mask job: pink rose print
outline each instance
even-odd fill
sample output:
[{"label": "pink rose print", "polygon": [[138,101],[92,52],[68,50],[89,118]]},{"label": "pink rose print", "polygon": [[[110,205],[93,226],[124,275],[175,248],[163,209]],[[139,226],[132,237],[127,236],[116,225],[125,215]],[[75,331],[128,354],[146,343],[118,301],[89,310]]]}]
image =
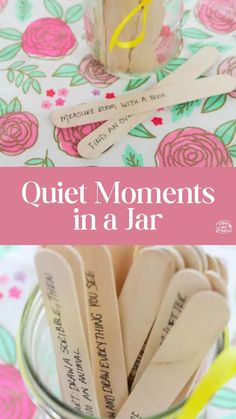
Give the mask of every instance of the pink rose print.
[{"label": "pink rose print", "polygon": [[196,8],[196,12],[197,16],[201,22],[206,28],[221,34],[226,34],[232,32],[236,29],[236,0],[199,0]]},{"label": "pink rose print", "polygon": [[8,0],[0,0],[0,12],[5,8],[8,2]]},{"label": "pink rose print", "polygon": [[83,59],[80,64],[79,69],[80,74],[90,83],[95,86],[103,88],[109,86],[118,80],[118,78],[117,77],[106,72],[105,68],[91,55],[86,55]]},{"label": "pink rose print", "polygon": [[26,150],[32,147],[36,143],[38,136],[38,122],[34,115],[30,113],[26,112],[13,112],[11,113],[7,113],[0,117],[0,152],[9,156],[13,156],[21,154]]},{"label": "pink rose print", "polygon": [[156,159],[158,167],[195,167],[199,168],[206,167],[232,167],[233,163],[227,149],[217,136],[201,128],[187,128],[176,130],[166,135],[159,145],[156,154]]},{"label": "pink rose print", "polygon": [[[226,59],[219,65],[218,70],[218,74],[228,74],[235,77],[236,79],[236,56],[234,57],[229,57]],[[236,90],[235,90],[228,95],[232,97],[232,98],[236,98]]]},{"label": "pink rose print", "polygon": [[42,18],[35,21],[28,26],[25,32],[22,37],[22,46],[24,51],[29,55],[35,57],[45,57],[58,58],[63,57],[68,54],[72,52],[75,47],[77,43],[76,39],[69,26],[65,22],[60,19],[56,18]]},{"label": "pink rose print", "polygon": [[36,409],[28,396],[27,392],[19,372],[13,367],[9,365],[0,365],[0,386],[1,390],[0,395],[0,419],[16,419],[25,418],[29,419],[33,418],[35,413]]},{"label": "pink rose print", "polygon": [[175,31],[175,32],[170,29],[169,26],[163,26],[160,36],[160,40],[158,46],[156,50],[156,54],[157,58],[159,64],[163,65],[167,63],[171,57],[175,56],[179,50],[180,49],[182,49],[181,42],[181,34]]},{"label": "pink rose print", "polygon": [[84,138],[96,129],[101,125],[104,123],[102,122],[96,122],[98,123],[94,123],[83,125],[76,127],[72,128],[60,129],[56,128],[55,131],[55,140],[57,141],[59,148],[67,154],[74,157],[80,157],[78,153],[77,147],[81,140]]}]

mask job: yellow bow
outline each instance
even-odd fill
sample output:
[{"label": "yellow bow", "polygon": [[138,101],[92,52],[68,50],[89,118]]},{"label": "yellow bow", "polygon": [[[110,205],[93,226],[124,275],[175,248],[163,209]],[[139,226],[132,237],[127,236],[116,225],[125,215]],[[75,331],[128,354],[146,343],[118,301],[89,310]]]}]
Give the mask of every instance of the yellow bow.
[{"label": "yellow bow", "polygon": [[[145,36],[146,29],[147,23],[147,16],[150,4],[151,4],[152,0],[142,0],[139,5],[132,10],[122,21],[117,27],[114,32],[111,39],[110,44],[110,51],[112,51],[116,44],[119,48],[127,49],[130,49],[135,47],[142,42]],[[125,42],[119,41],[119,36],[125,27],[130,21],[140,10],[143,10],[143,26],[141,34],[135,39],[134,40]]]}]

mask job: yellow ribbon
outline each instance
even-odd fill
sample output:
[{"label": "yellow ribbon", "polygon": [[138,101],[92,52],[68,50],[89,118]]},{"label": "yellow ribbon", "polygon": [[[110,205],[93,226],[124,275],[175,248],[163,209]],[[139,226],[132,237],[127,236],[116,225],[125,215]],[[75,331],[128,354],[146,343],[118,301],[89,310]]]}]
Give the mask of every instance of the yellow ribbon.
[{"label": "yellow ribbon", "polygon": [[221,387],[222,387],[231,379],[236,375],[236,348],[230,348],[225,350],[220,354],[212,365],[209,369],[208,372],[197,387],[193,394],[189,399],[179,415],[178,415],[177,419],[196,419],[199,413],[202,411],[209,401]]},{"label": "yellow ribbon", "polygon": [[[140,4],[131,11],[122,21],[117,27],[114,32],[111,39],[110,44],[110,51],[112,51],[116,44],[119,48],[127,49],[130,49],[135,47],[139,44],[144,40],[146,30],[147,22],[147,18],[149,7],[152,1],[153,0],[142,0]],[[130,41],[125,42],[119,41],[119,37],[121,33],[125,27],[136,14],[143,9],[143,26],[141,34],[135,39]]]}]

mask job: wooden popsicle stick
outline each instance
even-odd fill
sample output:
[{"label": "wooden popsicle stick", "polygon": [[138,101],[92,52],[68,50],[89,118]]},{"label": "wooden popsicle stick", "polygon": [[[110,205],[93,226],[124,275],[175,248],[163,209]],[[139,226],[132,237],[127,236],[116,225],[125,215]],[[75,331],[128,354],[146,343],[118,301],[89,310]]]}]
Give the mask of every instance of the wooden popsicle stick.
[{"label": "wooden popsicle stick", "polygon": [[221,273],[220,266],[218,260],[214,257],[208,254],[207,253],[208,269],[209,270],[211,270],[216,272],[220,274]]},{"label": "wooden popsicle stick", "polygon": [[65,245],[47,245],[46,249],[50,249],[62,256],[67,262],[72,270],[75,281],[75,285],[77,293],[77,296],[80,308],[81,317],[83,325],[86,338],[87,346],[89,341],[88,338],[88,310],[87,297],[85,277],[83,260],[80,255],[73,246]]},{"label": "wooden popsicle stick", "polygon": [[63,110],[54,113],[52,119],[56,127],[63,128],[68,128],[100,121],[104,121],[113,119],[117,117],[124,118],[128,115],[137,114],[154,111],[157,107],[165,107],[213,96],[230,92],[236,88],[236,78],[225,74],[190,81],[187,81],[166,86],[160,87],[158,91],[151,91],[139,93],[130,93],[120,97],[108,100],[94,101],[89,103],[81,104],[76,107]]},{"label": "wooden popsicle stick", "polygon": [[[164,0],[152,0],[152,1],[149,7],[147,18],[147,28],[144,39],[141,43],[131,50],[130,57],[129,72],[135,74],[142,73],[144,74],[152,72],[158,68],[158,62],[156,49],[157,49],[158,44],[161,30],[163,26],[166,11],[165,4]],[[141,13],[140,18],[140,27],[137,33],[141,33],[143,22],[142,20],[143,18]]]},{"label": "wooden popsicle stick", "polygon": [[210,282],[212,289],[213,290],[219,293],[223,296],[227,298],[227,288],[225,282],[218,273],[210,270],[206,270],[208,271],[205,271],[205,275],[209,282]]},{"label": "wooden popsicle stick", "polygon": [[127,419],[147,417],[166,411],[171,405],[181,390],[186,384],[197,369],[213,344],[223,331],[229,320],[230,315],[228,306],[224,298],[217,293],[210,291],[204,291],[196,294],[190,299],[172,330],[149,364],[130,396],[118,414],[117,419]]},{"label": "wooden popsicle stick", "polygon": [[221,276],[227,284],[229,280],[229,273],[226,266],[222,260],[223,259],[221,259],[217,257],[215,257],[215,259],[218,264]]},{"label": "wooden popsicle stick", "polygon": [[186,269],[178,272],[172,278],[162,301],[161,306],[147,342],[133,385],[134,388],[146,368],[158,349],[163,343],[178,320],[186,305],[190,298],[195,294],[201,291],[207,290],[211,290],[210,284],[206,277],[201,273],[192,269]]},{"label": "wooden popsicle stick", "polygon": [[165,252],[169,252],[170,256],[172,256],[175,262],[176,266],[176,271],[179,270],[181,270],[185,268],[185,263],[183,258],[181,254],[172,246],[151,246],[139,245],[138,247],[137,245],[134,254],[135,254],[139,251],[145,248],[156,248],[161,250]]},{"label": "wooden popsicle stick", "polygon": [[176,270],[176,267],[172,257],[158,249],[149,248],[151,249],[143,249],[137,253],[125,282],[119,298],[119,305],[122,331],[127,373],[129,375],[155,320],[164,294],[168,286],[169,282]]},{"label": "wooden popsicle stick", "polygon": [[[81,156],[85,158],[96,158],[114,144],[120,140],[137,125],[141,123],[150,116],[150,112],[136,115],[131,115],[127,118],[121,120],[117,118],[113,121],[108,121],[88,135],[78,146],[78,151]],[[219,57],[219,53],[217,49],[213,47],[204,47],[200,50],[176,70],[168,75],[165,79],[158,83],[157,87],[173,83],[176,83],[176,80],[182,80],[182,78],[189,80],[197,78],[204,73],[216,62]],[[106,139],[101,141],[102,137]],[[110,135],[112,131],[112,136]]]},{"label": "wooden popsicle stick", "polygon": [[184,260],[186,268],[188,268],[195,269],[199,271],[203,271],[203,267],[201,258],[200,258],[199,254],[193,246],[189,245],[177,245],[173,247],[182,255],[182,256]]},{"label": "wooden popsicle stick", "polygon": [[48,249],[42,249],[35,255],[35,260],[39,282],[42,291],[43,299],[51,333],[55,354],[60,387],[62,396],[64,402],[71,406],[80,413],[98,417],[100,414],[96,397],[92,374],[90,364],[89,354],[81,316],[74,276],[72,270],[65,259],[58,253]]},{"label": "wooden popsicle stick", "polygon": [[84,261],[88,303],[89,309],[89,330],[90,352],[93,372],[100,411],[102,417],[115,417],[117,413],[127,398],[128,394],[127,378],[122,340],[118,303],[116,293],[116,287],[112,263],[112,258],[108,249],[104,246],[76,246],[77,251],[80,253]]},{"label": "wooden popsicle stick", "polygon": [[198,246],[194,245],[193,247],[198,254],[201,260],[202,266],[202,272],[206,271],[208,268],[208,262],[207,255],[203,248],[201,247],[203,246]]},{"label": "wooden popsicle stick", "polygon": [[134,246],[122,245],[124,246],[109,246],[109,250],[110,250],[112,256],[114,272],[115,276],[116,283],[117,295],[119,296],[125,280],[127,276],[129,270],[132,263],[134,250]]}]

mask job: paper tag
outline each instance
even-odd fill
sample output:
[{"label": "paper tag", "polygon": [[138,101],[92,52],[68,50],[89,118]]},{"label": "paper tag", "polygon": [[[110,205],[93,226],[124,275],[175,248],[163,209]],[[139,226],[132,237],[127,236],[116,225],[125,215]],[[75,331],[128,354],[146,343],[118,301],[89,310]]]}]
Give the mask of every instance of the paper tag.
[{"label": "paper tag", "polygon": [[114,272],[115,276],[116,283],[117,295],[119,296],[124,283],[131,265],[133,260],[134,248],[134,246],[127,246],[124,245],[120,246],[109,246],[109,250],[110,250],[112,256]]},{"label": "paper tag", "polygon": [[[107,121],[101,126],[95,130],[79,143],[78,148],[79,155],[85,158],[96,158],[107,149],[120,140],[135,127],[149,117],[150,112],[136,115],[131,115],[126,118],[119,119],[119,117],[111,121]],[[159,82],[157,86],[153,87],[153,91],[164,85],[169,85],[178,81],[185,80],[192,80],[199,77],[215,63],[219,57],[219,53],[217,49],[213,47],[204,47],[173,72],[169,74],[166,78]]]},{"label": "paper tag", "polygon": [[145,348],[133,385],[134,388],[146,368],[158,349],[163,343],[170,332],[178,320],[186,305],[190,298],[195,294],[201,291],[211,290],[210,284],[204,275],[197,271],[190,269],[185,269],[176,273],[171,280],[162,302],[158,315],[152,329]]},{"label": "paper tag", "polygon": [[136,360],[151,329],[156,318],[164,294],[168,286],[170,280],[176,271],[176,267],[172,257],[158,249],[151,248],[145,249],[145,248],[136,254],[132,265],[119,298],[119,305],[121,322],[127,373],[129,375]]},{"label": "paper tag", "polygon": [[225,282],[218,273],[210,270],[207,270],[205,273],[206,278],[207,278],[210,283],[213,290],[221,294],[222,296],[227,297],[227,290]]},{"label": "paper tag", "polygon": [[89,355],[79,307],[75,282],[71,268],[63,257],[54,251],[47,249],[42,249],[36,255],[35,260],[38,276],[51,333],[55,352],[58,375],[63,401],[79,412],[92,416],[101,416],[98,408],[90,365]]},{"label": "paper tag", "polygon": [[88,344],[88,309],[87,298],[86,285],[83,261],[76,249],[71,246],[67,245],[47,245],[47,249],[50,249],[59,254],[63,257],[70,266],[72,270],[75,281],[75,286],[76,288],[78,301],[80,308],[81,317],[83,325],[86,338],[87,346]]},{"label": "paper tag", "polygon": [[127,115],[137,114],[141,113],[154,111],[157,107],[165,107],[213,96],[220,94],[228,93],[232,91],[236,88],[236,79],[228,75],[219,75],[211,77],[203,78],[198,80],[182,82],[174,85],[163,86],[151,91],[139,93],[130,93],[118,98],[102,101],[96,101],[79,105],[77,107],[66,110],[59,111],[53,115],[53,123],[60,128],[67,128],[85,124],[114,119],[119,115],[119,118],[127,118]]},{"label": "paper tag", "polygon": [[189,301],[172,330],[149,364],[130,396],[118,414],[117,419],[131,419],[138,418],[140,419],[156,415],[167,410],[200,365],[213,344],[223,331],[229,320],[230,315],[228,306],[224,298],[217,293],[210,291],[204,291],[196,294]]},{"label": "paper tag", "polygon": [[101,416],[111,418],[115,417],[117,413],[127,398],[128,394],[127,378],[122,340],[115,280],[114,275],[111,255],[105,246],[76,246],[84,261],[88,303],[89,309],[89,329],[90,349],[91,359],[97,395]]}]

